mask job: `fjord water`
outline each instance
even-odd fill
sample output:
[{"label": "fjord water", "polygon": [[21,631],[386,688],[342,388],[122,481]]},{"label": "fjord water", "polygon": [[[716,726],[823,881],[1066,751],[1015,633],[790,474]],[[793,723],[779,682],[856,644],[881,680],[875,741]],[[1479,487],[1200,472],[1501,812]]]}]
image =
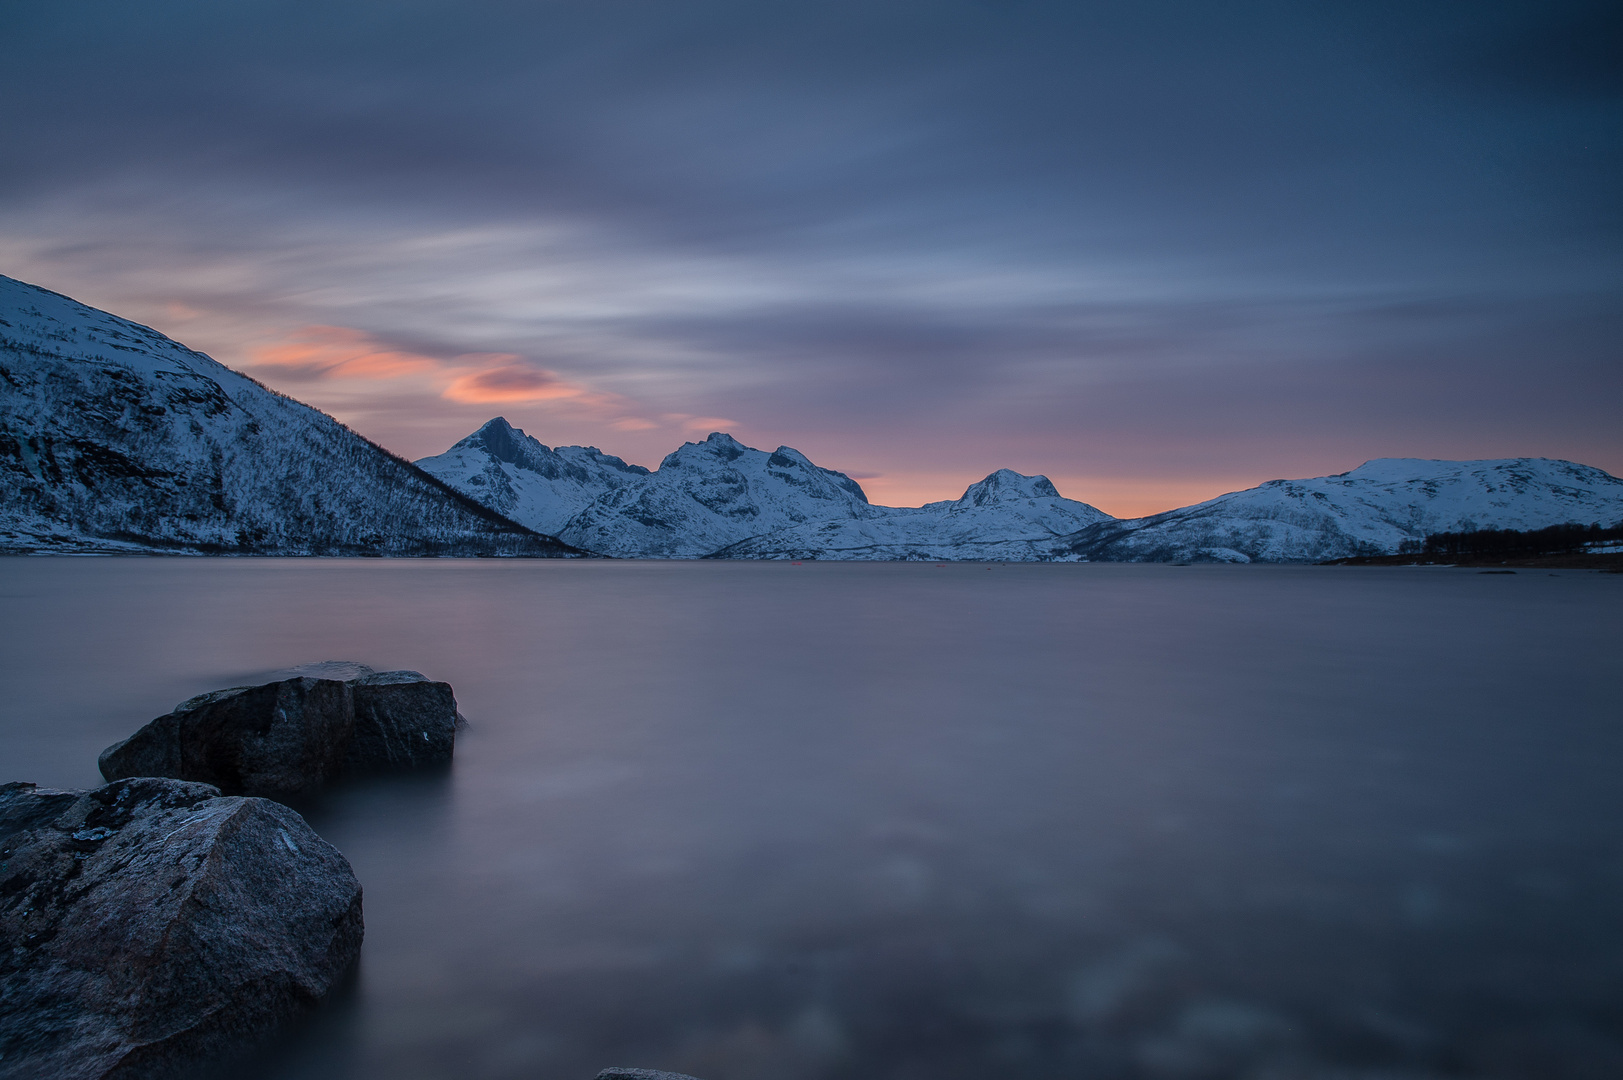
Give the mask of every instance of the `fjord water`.
[{"label": "fjord water", "polygon": [[189,695],[323,658],[418,669],[452,683],[470,722],[448,773],[353,784],[300,809],[353,863],[365,889],[366,944],[355,983],[263,1065],[267,1078],[587,1078],[610,1063],[677,1069],[711,1080],[983,1080],[990,1077],[1600,1077],[1623,1072],[1623,575],[1399,568],[40,558],[0,560],[0,739],[7,778],[67,787],[97,784],[96,752]]}]

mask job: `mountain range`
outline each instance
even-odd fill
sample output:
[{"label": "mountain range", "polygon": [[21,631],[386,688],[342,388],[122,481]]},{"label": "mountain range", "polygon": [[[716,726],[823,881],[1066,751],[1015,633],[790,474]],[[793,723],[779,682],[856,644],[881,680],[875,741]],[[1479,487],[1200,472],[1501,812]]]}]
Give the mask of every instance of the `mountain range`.
[{"label": "mountain range", "polygon": [[1165,513],[1126,521],[1060,495],[1048,478],[1000,470],[970,486],[961,498],[913,508],[875,507],[849,476],[817,466],[789,446],[767,454],[720,432],[676,450],[652,473],[589,447],[547,447],[498,416],[443,454],[417,462],[449,485],[534,528],[546,528],[574,546],[624,558],[683,558],[893,560],[1314,562],[1359,555],[1391,554],[1431,533],[1486,528],[1532,529],[1567,522],[1611,524],[1623,519],[1623,481],[1595,468],[1559,460],[1523,458],[1482,461],[1377,459],[1344,474],[1303,480],[1278,480]]},{"label": "mountain range", "polygon": [[678,448],[653,471],[587,446],[548,447],[498,416],[439,455],[408,463],[326,416],[152,330],[23,282],[0,276],[0,552],[173,552],[263,554],[492,555],[743,559],[1304,562],[1389,553],[1438,531],[1623,522],[1623,481],[1591,466],[1538,457],[1465,462],[1380,458],[1338,476],[1276,481],[1161,514],[1125,520],[1060,495],[1048,478],[999,469],[954,499],[904,509],[872,505],[858,482],[785,446],[763,452],[720,432]]}]

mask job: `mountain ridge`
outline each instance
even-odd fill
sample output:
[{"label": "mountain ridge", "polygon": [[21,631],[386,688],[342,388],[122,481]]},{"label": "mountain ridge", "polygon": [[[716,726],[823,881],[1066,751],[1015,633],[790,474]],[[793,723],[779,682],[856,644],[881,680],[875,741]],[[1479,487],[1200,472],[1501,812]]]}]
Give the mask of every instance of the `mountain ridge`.
[{"label": "mountain ridge", "polygon": [[441,454],[410,463],[323,414],[153,330],[41,288],[0,275],[0,552],[184,552],[204,554],[612,556],[634,558],[1305,562],[1392,554],[1434,533],[1623,522],[1623,480],[1590,466],[1546,457],[1477,460],[1376,458],[1335,476],[1273,481],[1158,514],[1126,520],[1061,495],[1049,479],[999,468],[957,498],[902,508],[873,505],[857,481],[786,446],[760,451],[720,431],[676,448],[653,471],[588,446],[547,446],[497,416]]},{"label": "mountain ridge", "polygon": [[[1134,519],[1117,519],[1092,506],[1062,497],[1049,479],[1001,469],[969,486],[960,498],[901,508],[872,505],[854,480],[816,465],[788,446],[767,453],[717,431],[666,456],[656,470],[623,475],[612,491],[577,490],[570,506],[558,508],[559,535],[569,542],[619,557],[745,559],[1310,562],[1390,553],[1431,533],[1479,527],[1532,528],[1573,521],[1610,523],[1623,518],[1623,482],[1599,469],[1557,459],[1525,458],[1452,461],[1442,459],[1376,458],[1335,476],[1275,480],[1192,505]],[[786,507],[784,491],[761,487],[772,477],[788,482],[792,466],[803,479],[821,475],[838,480],[841,491],[820,490],[817,498]],[[507,469],[509,482],[529,484],[520,467]]]},{"label": "mountain ridge", "polygon": [[[474,497],[488,497],[526,523],[557,522],[557,533],[569,543],[622,558],[961,558],[970,547],[989,558],[1046,558],[1036,547],[1108,516],[1094,507],[1063,498],[1045,476],[1028,477],[1003,468],[970,486],[962,497],[915,508],[891,508],[872,505],[858,482],[841,472],[818,466],[793,447],[781,446],[770,452],[749,447],[724,432],[713,432],[666,455],[656,470],[622,475],[596,494],[578,486],[562,492],[544,473],[527,476],[524,462],[501,443],[482,458],[473,453],[490,432],[516,436],[530,455],[555,453],[499,416],[442,454],[418,462]],[[595,448],[578,448],[584,453],[603,455]]]}]

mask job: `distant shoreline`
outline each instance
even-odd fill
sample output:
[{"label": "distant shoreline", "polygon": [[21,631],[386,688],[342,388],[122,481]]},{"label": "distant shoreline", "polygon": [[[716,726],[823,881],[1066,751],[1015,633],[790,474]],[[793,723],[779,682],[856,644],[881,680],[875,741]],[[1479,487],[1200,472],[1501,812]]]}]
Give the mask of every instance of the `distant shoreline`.
[{"label": "distant shoreline", "polygon": [[1573,553],[1517,558],[1469,558],[1407,554],[1350,557],[1327,562],[1323,565],[1395,566],[1442,566],[1497,568],[1591,569],[1623,574],[1623,552],[1608,553]]}]

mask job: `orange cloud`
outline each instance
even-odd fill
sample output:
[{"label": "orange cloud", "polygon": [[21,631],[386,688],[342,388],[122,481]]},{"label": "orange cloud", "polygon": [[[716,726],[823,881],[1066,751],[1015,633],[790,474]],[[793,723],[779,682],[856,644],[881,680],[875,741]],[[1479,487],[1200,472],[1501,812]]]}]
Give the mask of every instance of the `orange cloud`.
[{"label": "orange cloud", "polygon": [[552,372],[518,363],[508,363],[500,366],[484,368],[456,377],[441,393],[445,399],[465,403],[497,403],[539,401],[582,397],[584,389],[562,379]]},{"label": "orange cloud", "polygon": [[680,426],[684,431],[708,433],[718,431],[728,433],[739,424],[735,421],[730,419],[717,417],[688,417],[680,421]]},{"label": "orange cloud", "polygon": [[336,326],[310,326],[302,329],[292,340],[256,348],[251,353],[255,365],[276,367],[284,377],[315,379],[339,378],[386,379],[407,375],[431,373],[443,366],[440,360],[385,347],[363,331]]},{"label": "orange cloud", "polygon": [[282,340],[253,349],[248,370],[263,377],[269,383],[314,383],[334,385],[304,390],[315,404],[334,409],[338,405],[318,399],[344,394],[344,409],[352,409],[374,392],[366,383],[396,380],[389,393],[420,395],[424,406],[435,400],[477,405],[566,403],[569,410],[617,418],[632,426],[622,430],[640,430],[631,403],[616,395],[595,391],[511,353],[465,353],[446,359],[411,353],[383,344],[362,330],[336,326],[308,326]]}]

